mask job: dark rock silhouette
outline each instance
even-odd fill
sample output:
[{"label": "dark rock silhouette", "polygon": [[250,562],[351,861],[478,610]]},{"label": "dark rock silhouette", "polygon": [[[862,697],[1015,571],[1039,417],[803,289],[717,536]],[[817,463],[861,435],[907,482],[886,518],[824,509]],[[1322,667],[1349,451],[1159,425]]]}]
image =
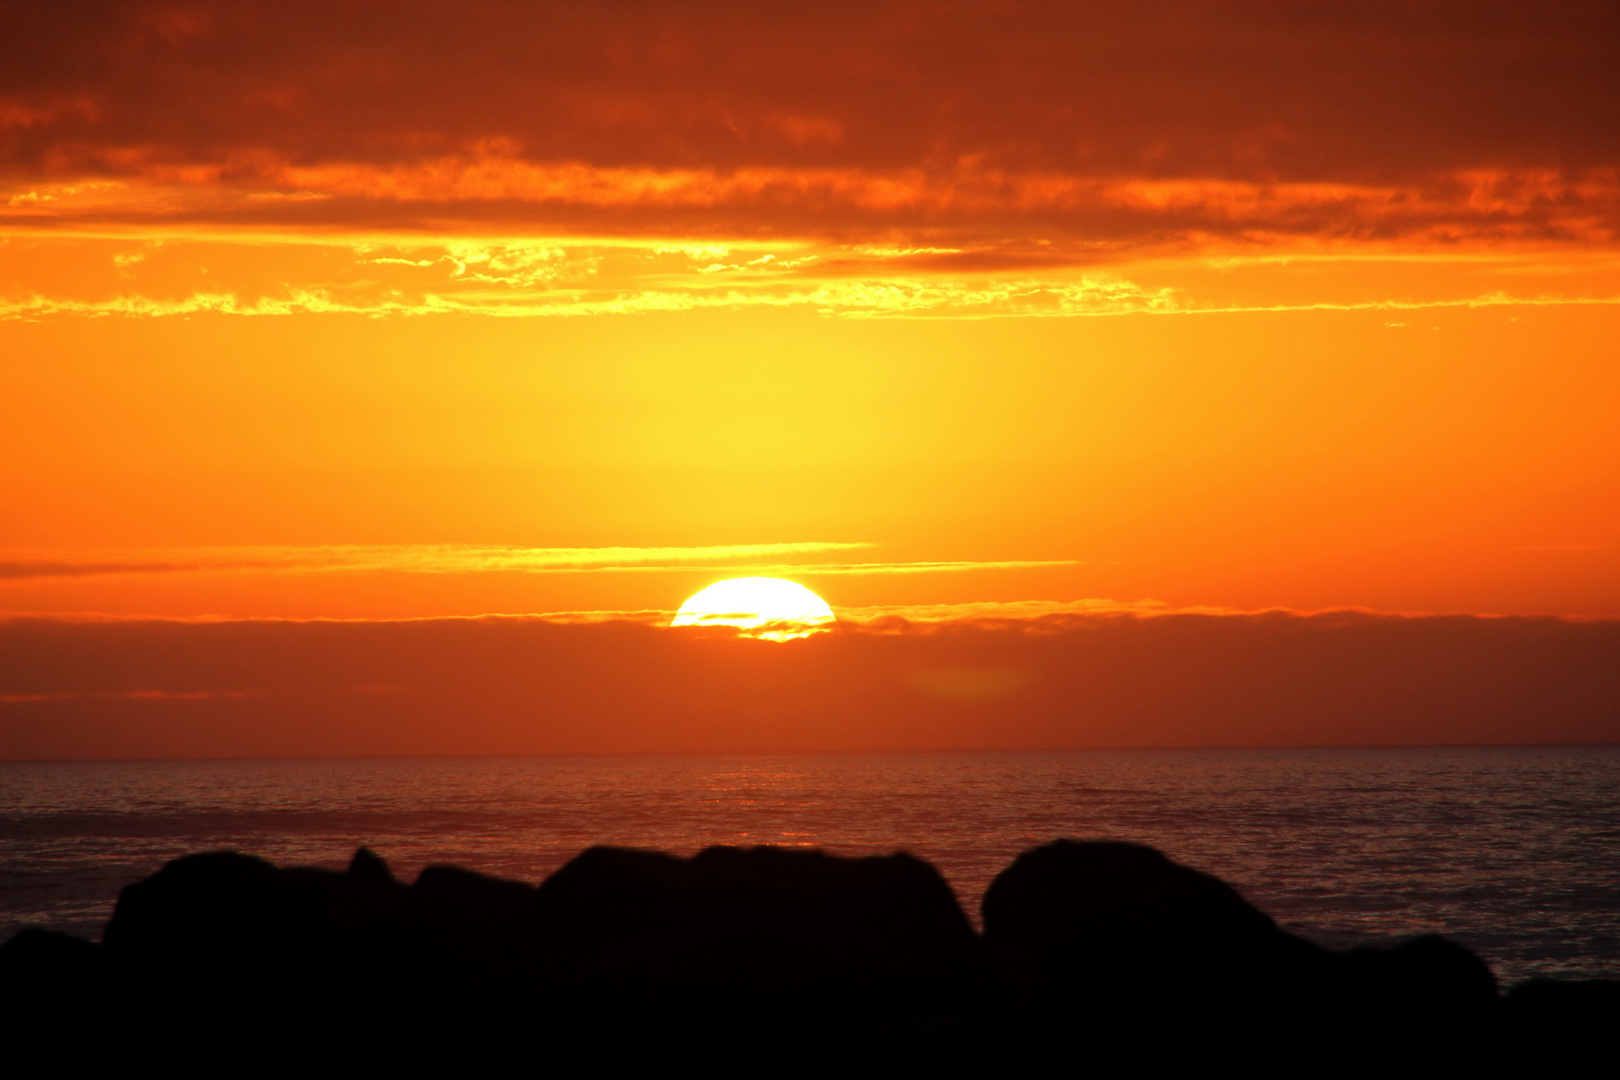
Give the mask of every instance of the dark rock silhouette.
[{"label": "dark rock silhouette", "polygon": [[1451,1069],[1482,1066],[1498,1007],[1495,980],[1483,962],[1461,947],[1431,935],[1384,950],[1364,949],[1338,955],[1283,931],[1221,880],[1173,862],[1151,848],[1130,843],[1061,841],[1025,852],[993,882],[984,899],[984,941],[1031,1025],[1044,1031],[1082,1016],[1089,1032],[1107,1032],[1121,1049],[1118,1065],[1148,1055],[1163,1066],[1188,1066],[1208,1059],[1214,1048],[1251,1068],[1286,1069],[1291,1061],[1311,1060],[1313,1074],[1358,1073],[1392,1057]]},{"label": "dark rock silhouette", "polygon": [[112,1067],[159,1041],[194,1062],[249,1060],[249,1072],[304,1067],[312,1060],[355,1068],[611,1067],[702,1059],[718,1071],[821,1072],[833,1066],[957,1072],[993,1068],[1156,1072],[1195,1067],[1334,1076],[1379,1071],[1484,1072],[1564,1059],[1620,1021],[1620,983],[1527,982],[1501,998],[1488,968],[1461,946],[1428,936],[1387,949],[1333,953],[1284,932],[1223,882],[1133,843],[1059,841],[1024,853],[996,879],[984,898],[984,936],[975,933],[940,874],[908,854],[852,859],[802,849],[713,847],[691,858],[599,846],[582,853],[537,887],[447,866],[430,867],[405,886],[374,853],[361,848],[346,872],[282,867],[232,851],[187,856],[124,890],[100,945],[42,930],[23,931],[0,948],[0,1016],[7,1045],[56,1045],[77,1063]]},{"label": "dark rock silhouette", "polygon": [[1504,997],[1505,1012],[1512,1018],[1508,1030],[1510,1058],[1526,1070],[1533,1068],[1545,1075],[1596,1075],[1606,1071],[1613,1057],[1614,1032],[1620,1029],[1620,980],[1575,980],[1531,979],[1512,987]]},{"label": "dark rock silhouette", "polygon": [[0,1013],[10,1014],[32,1000],[68,999],[87,982],[100,976],[102,950],[89,941],[69,935],[39,928],[24,928],[0,947]]},{"label": "dark rock silhouette", "polygon": [[569,978],[591,983],[737,988],[757,992],[796,991],[810,987],[900,983],[962,977],[976,969],[979,945],[949,886],[931,866],[906,854],[846,860],[812,850],[714,847],[687,861],[660,853],[597,847],[583,853],[541,884],[537,911],[546,929],[547,959]]},{"label": "dark rock silhouette", "polygon": [[[1332,955],[1283,931],[1220,880],[1172,862],[1154,849],[1128,843],[1059,841],[1024,853],[993,882],[983,899],[984,940],[1032,1034],[1063,1028],[1129,1057],[1147,1055],[1164,1068],[1208,1057],[1210,1045],[1231,1047],[1251,1063],[1327,1037],[1320,1021],[1335,1012],[1324,999],[1335,985]],[[1041,1041],[1029,1033],[1019,1044],[1033,1047]]]}]

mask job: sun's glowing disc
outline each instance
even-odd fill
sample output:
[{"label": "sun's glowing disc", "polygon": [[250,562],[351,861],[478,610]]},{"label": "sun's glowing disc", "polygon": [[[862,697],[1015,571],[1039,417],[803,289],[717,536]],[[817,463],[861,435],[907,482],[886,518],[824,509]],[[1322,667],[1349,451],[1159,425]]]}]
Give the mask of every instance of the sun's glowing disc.
[{"label": "sun's glowing disc", "polygon": [[831,608],[808,588],[788,580],[764,577],[746,577],[720,581],[700,591],[685,602],[672,621],[671,626],[704,625],[737,627],[755,636],[779,641],[803,637],[828,627],[836,620]]}]

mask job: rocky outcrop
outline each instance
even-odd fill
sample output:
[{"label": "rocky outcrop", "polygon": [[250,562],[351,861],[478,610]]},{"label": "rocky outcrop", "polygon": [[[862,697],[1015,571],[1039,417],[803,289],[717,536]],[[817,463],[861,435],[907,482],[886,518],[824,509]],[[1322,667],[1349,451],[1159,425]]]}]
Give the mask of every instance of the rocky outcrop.
[{"label": "rocky outcrop", "polygon": [[1494,977],[1477,957],[1453,943],[1427,936],[1387,949],[1334,953],[1284,931],[1221,880],[1173,862],[1154,849],[1130,843],[1061,841],[1025,852],[993,882],[984,899],[984,943],[1025,1034],[1011,1043],[1043,1054],[1059,1029],[1079,1037],[1108,1036],[1091,1056],[1113,1068],[1189,1069],[1218,1056],[1250,1070],[1305,1071],[1313,1075],[1362,1075],[1396,1060],[1452,1071],[1481,1066],[1500,1010]]},{"label": "rocky outcrop", "polygon": [[1385,950],[1328,951],[1283,931],[1226,884],[1136,844],[1060,841],[1024,853],[994,881],[983,902],[983,936],[975,933],[938,871],[909,855],[846,859],[804,849],[714,847],[687,859],[656,852],[598,847],[585,851],[537,887],[440,865],[406,886],[364,848],[345,872],[281,867],[232,851],[186,856],[124,891],[100,944],[36,929],[0,946],[0,1008],[7,1047],[48,1046],[62,1062],[117,1066],[154,1052],[197,1067],[226,1061],[250,1072],[309,1066],[611,1068],[689,1059],[723,1072],[819,1073],[831,1068],[1123,1070],[1141,1075],[1208,1067],[1330,1076],[1382,1071],[1486,1072],[1571,1056],[1620,1019],[1620,983],[1530,982],[1501,997],[1485,964],[1458,945],[1428,936]]}]

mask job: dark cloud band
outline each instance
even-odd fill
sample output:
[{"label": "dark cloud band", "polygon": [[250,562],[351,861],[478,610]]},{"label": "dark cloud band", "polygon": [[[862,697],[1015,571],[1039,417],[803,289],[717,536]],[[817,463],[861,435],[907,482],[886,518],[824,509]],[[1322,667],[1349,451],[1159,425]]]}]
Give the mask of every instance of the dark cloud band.
[{"label": "dark cloud band", "polygon": [[[616,7],[515,3],[210,3],[8,4],[0,19],[0,211],[38,227],[219,222],[257,228],[554,232],[682,236],[811,236],[851,243],[904,234],[923,247],[1044,240],[1137,247],[1261,231],[1316,238],[1613,240],[1620,150],[1620,15],[1612,5],[1581,3],[1391,4],[1183,3],[1001,4],[919,9],[909,3],[826,5],[771,12],[724,3]],[[123,195],[84,184],[131,184]],[[1041,258],[1024,250],[979,259]]]},{"label": "dark cloud band", "polygon": [[406,622],[72,622],[24,618],[0,623],[0,758],[197,757],[201,756],[1134,746],[1567,743],[1620,741],[1620,622],[1541,618],[1399,617],[1340,612],[1317,615],[1052,615],[1030,619],[968,618],[916,628],[897,622],[781,643],[737,639],[725,631],[679,631],[628,622],[559,624],[535,619],[425,620]]}]

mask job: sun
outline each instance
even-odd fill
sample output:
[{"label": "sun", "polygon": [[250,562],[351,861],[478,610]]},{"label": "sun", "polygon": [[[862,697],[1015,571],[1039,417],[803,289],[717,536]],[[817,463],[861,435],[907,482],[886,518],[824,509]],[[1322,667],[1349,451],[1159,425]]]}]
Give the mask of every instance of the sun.
[{"label": "sun", "polygon": [[672,621],[671,626],[734,626],[752,632],[750,636],[780,641],[803,637],[828,628],[836,619],[829,605],[808,588],[786,579],[763,577],[745,577],[720,581],[700,591],[685,602]]}]

